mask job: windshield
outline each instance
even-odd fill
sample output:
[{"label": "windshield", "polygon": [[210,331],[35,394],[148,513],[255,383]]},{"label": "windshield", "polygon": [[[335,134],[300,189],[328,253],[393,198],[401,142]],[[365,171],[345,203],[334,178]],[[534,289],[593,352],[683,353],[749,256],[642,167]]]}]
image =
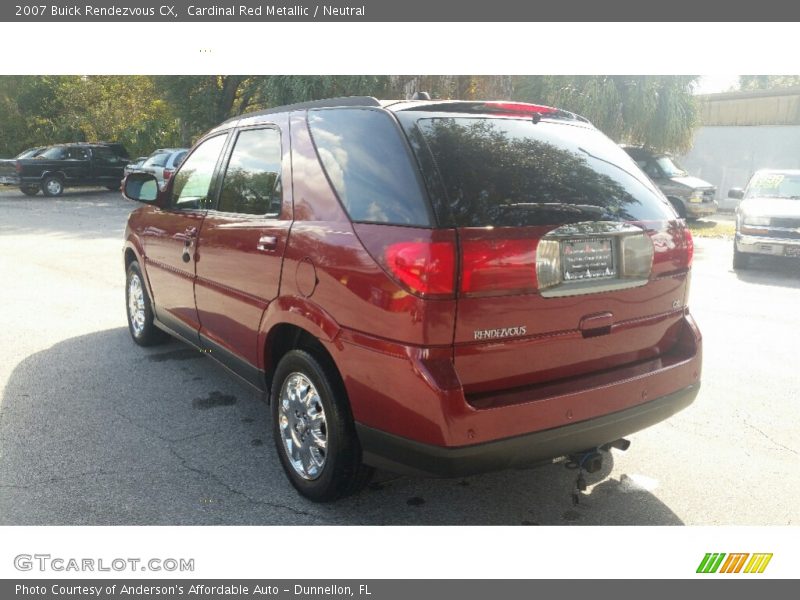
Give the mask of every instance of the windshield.
[{"label": "windshield", "polygon": [[745,196],[745,198],[777,198],[800,199],[800,173],[796,174],[774,173],[756,173],[748,184]]},{"label": "windshield", "polygon": [[[443,182],[447,215],[441,220],[465,227],[550,225],[591,220],[657,221],[671,219],[670,214],[660,196],[626,153],[594,128],[541,121],[494,118],[445,117],[417,119],[416,123]],[[423,149],[414,144],[417,154]]]},{"label": "windshield", "polygon": [[35,157],[39,153],[44,149],[41,148],[31,148],[33,149],[28,149],[22,152],[15,157],[17,159],[22,159]]},{"label": "windshield", "polygon": [[685,177],[688,173],[683,169],[671,158],[666,156],[656,158],[656,162],[666,177]]},{"label": "windshield", "polygon": [[65,149],[62,147],[52,147],[43,151],[35,156],[36,158],[49,159],[54,159],[56,160],[64,158],[65,153]]}]

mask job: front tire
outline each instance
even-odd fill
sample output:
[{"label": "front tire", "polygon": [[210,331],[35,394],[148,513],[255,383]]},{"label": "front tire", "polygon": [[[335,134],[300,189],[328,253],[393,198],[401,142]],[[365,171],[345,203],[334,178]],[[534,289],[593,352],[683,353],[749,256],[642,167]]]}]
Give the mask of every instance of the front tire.
[{"label": "front tire", "polygon": [[745,253],[739,252],[736,247],[734,242],[733,255],[733,270],[743,270],[748,268],[750,264],[750,257]]},{"label": "front tire", "polygon": [[64,184],[61,178],[56,176],[49,176],[43,180],[41,188],[45,196],[52,197],[56,197],[63,194]]},{"label": "front tire", "polygon": [[22,193],[28,196],[34,196],[38,194],[40,188],[39,187],[34,185],[35,186],[21,186],[20,189]]},{"label": "front tire", "polygon": [[329,502],[357,492],[369,481],[373,471],[361,462],[361,452],[343,386],[333,364],[325,356],[316,356],[304,350],[297,349],[289,352],[281,359],[274,374],[271,393],[272,433],[281,464],[290,481],[300,494],[315,502]]},{"label": "front tire", "polygon": [[680,218],[687,219],[687,215],[685,207],[681,201],[673,198],[668,198],[669,201],[677,213]]},{"label": "front tire", "polygon": [[168,339],[168,335],[154,325],[152,305],[148,295],[138,262],[132,261],[126,272],[126,308],[129,331],[134,342],[141,346],[150,346],[162,343]]}]

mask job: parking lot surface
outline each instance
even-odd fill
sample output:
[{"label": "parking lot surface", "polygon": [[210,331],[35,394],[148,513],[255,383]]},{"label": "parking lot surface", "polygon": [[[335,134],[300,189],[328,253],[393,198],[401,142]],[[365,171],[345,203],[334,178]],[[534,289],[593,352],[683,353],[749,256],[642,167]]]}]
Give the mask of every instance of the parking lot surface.
[{"label": "parking lot surface", "polygon": [[209,359],[177,341],[147,350],[132,344],[126,326],[121,246],[126,216],[135,206],[116,193],[68,190],[62,198],[27,197],[12,189],[0,191],[0,333],[0,525],[364,524],[472,524],[541,525],[696,524],[783,525],[800,523],[800,480],[795,471],[800,455],[800,376],[797,342],[800,331],[800,264],[755,263],[749,272],[731,271],[731,240],[697,238],[690,305],[704,335],[703,387],[694,405],[666,422],[631,436],[632,447],[625,453],[615,451],[576,507],[570,498],[576,475],[562,464],[451,480],[424,480],[381,472],[363,493],[331,505],[317,505],[299,497],[283,475],[268,430],[268,412],[262,398]]}]

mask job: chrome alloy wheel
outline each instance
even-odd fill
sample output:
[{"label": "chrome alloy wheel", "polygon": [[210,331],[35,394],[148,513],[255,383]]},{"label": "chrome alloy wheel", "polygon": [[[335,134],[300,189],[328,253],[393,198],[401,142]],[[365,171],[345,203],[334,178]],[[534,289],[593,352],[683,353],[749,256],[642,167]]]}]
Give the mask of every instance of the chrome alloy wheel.
[{"label": "chrome alloy wheel", "polygon": [[280,391],[278,411],[280,432],[287,458],[298,475],[307,480],[314,480],[320,476],[325,465],[327,453],[327,427],[324,409],[319,394],[311,381],[303,373],[293,372],[285,379]]},{"label": "chrome alloy wheel", "polygon": [[46,187],[48,192],[53,195],[60,195],[62,188],[62,183],[57,179],[51,178],[46,183]]},{"label": "chrome alloy wheel", "polygon": [[136,337],[140,336],[144,330],[145,326],[145,310],[144,295],[141,280],[137,273],[132,273],[128,286],[128,314],[132,329]]}]

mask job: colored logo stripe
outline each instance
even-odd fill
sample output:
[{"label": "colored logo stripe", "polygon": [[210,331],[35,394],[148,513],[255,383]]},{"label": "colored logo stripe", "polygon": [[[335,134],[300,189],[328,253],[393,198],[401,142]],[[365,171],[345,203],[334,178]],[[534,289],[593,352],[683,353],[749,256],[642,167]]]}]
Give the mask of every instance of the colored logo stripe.
[{"label": "colored logo stripe", "polygon": [[706,553],[703,559],[697,569],[697,573],[716,573],[726,553]]},{"label": "colored logo stripe", "polygon": [[[771,559],[773,555],[772,553],[758,553],[750,555],[749,553],[732,553],[727,555],[724,553],[706,553],[696,571],[698,573],[741,573],[744,566],[744,573],[763,573]],[[750,557],[749,561],[746,560]]]},{"label": "colored logo stripe", "polygon": [[746,573],[763,573],[771,559],[773,555],[772,553],[764,553],[760,554],[753,554],[744,571]]}]

